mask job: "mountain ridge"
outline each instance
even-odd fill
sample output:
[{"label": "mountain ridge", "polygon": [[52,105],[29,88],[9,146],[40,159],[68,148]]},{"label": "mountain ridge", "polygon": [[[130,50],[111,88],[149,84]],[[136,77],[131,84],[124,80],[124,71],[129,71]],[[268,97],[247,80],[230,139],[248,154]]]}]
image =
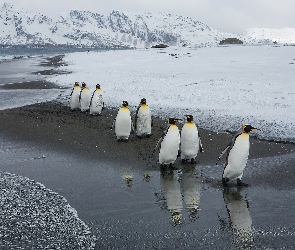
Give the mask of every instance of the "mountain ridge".
[{"label": "mountain ridge", "polygon": [[203,23],[190,18],[162,12],[158,13],[152,13],[146,12],[134,13],[122,11],[113,11],[108,15],[104,15],[88,11],[70,10],[72,11],[60,13],[56,20],[40,13],[36,13],[29,10],[19,9],[12,4],[4,3],[0,11],[0,26],[4,27],[0,35],[0,44],[5,45],[60,45],[83,46],[107,48],[145,48],[156,44],[163,43],[169,45],[198,47],[217,46],[221,40],[228,38],[237,38],[245,44],[271,44],[273,41],[266,36],[260,37],[254,32],[249,31],[242,34],[237,34],[220,31],[210,27]]}]

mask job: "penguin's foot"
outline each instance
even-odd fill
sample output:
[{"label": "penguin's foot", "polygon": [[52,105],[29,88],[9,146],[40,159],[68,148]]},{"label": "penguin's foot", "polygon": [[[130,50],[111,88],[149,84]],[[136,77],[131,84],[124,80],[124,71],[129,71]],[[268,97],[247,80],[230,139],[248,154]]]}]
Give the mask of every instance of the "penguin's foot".
[{"label": "penguin's foot", "polygon": [[237,179],[237,186],[250,186],[247,184],[242,182],[241,179]]},{"label": "penguin's foot", "polygon": [[120,142],[128,142],[128,139],[124,138],[118,138],[117,141]]},{"label": "penguin's foot", "polygon": [[227,182],[230,181],[226,178],[222,178],[222,185],[225,187],[227,187]]},{"label": "penguin's foot", "polygon": [[184,164],[188,161],[185,159],[181,159],[181,163]]},{"label": "penguin's foot", "polygon": [[196,164],[196,162],[194,158],[191,159],[191,164]]}]

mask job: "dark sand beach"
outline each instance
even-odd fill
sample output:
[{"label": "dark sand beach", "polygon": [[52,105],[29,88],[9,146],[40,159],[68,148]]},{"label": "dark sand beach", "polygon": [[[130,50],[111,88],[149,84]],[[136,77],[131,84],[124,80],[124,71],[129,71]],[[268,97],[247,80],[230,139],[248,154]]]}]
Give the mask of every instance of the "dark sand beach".
[{"label": "dark sand beach", "polygon": [[[153,135],[149,138],[139,139],[132,133],[129,142],[117,142],[114,131],[111,127],[118,109],[105,108],[100,116],[94,116],[78,111],[71,111],[67,105],[58,101],[49,101],[0,111],[0,136],[2,144],[0,170],[29,178],[41,183],[46,187],[64,197],[73,208],[77,210],[78,217],[88,225],[96,239],[96,249],[276,249],[294,249],[295,219],[294,213],[295,199],[294,187],[295,183],[295,145],[290,143],[262,141],[252,136],[249,160],[242,180],[250,186],[238,188],[233,182],[226,189],[221,186],[221,176],[223,169],[224,157],[217,166],[214,162],[233,136],[229,133],[216,133],[199,128],[205,153],[198,154],[197,164],[181,164],[179,158],[172,169],[160,169],[157,152],[153,153],[153,149],[167,125],[165,120],[153,116]],[[9,88],[41,88],[60,89],[52,83],[30,82],[23,85],[19,83],[4,85],[2,89]],[[56,63],[60,63],[61,58],[57,58]]]}]

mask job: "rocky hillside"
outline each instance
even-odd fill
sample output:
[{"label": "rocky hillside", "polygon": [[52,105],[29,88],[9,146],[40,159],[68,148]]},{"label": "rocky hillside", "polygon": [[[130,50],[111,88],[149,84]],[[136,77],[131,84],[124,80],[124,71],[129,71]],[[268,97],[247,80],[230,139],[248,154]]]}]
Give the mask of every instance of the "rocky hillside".
[{"label": "rocky hillside", "polygon": [[264,43],[264,40],[258,40],[245,35],[240,35],[219,31],[191,18],[165,13],[131,13],[119,11],[113,11],[107,16],[92,12],[75,10],[65,13],[60,14],[58,18],[54,20],[43,14],[31,12],[30,10],[19,9],[15,6],[5,3],[0,10],[0,44],[5,45],[63,45],[86,46],[104,47],[113,48],[143,48],[158,44],[199,47],[218,45],[220,41],[229,38],[237,38],[245,44],[260,43]]}]

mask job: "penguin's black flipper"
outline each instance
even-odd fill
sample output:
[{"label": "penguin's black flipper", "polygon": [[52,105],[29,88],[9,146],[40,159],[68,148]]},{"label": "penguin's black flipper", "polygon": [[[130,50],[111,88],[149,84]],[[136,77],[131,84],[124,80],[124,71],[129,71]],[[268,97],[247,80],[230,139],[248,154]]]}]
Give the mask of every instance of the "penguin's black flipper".
[{"label": "penguin's black flipper", "polygon": [[80,90],[79,98],[79,102],[81,102],[81,94],[83,89]]},{"label": "penguin's black flipper", "polygon": [[216,166],[217,164],[224,154],[229,150],[230,146],[229,144],[221,153],[218,158],[215,164]]},{"label": "penguin's black flipper", "polygon": [[95,90],[92,95],[91,97],[90,104],[91,104],[96,90]]},{"label": "penguin's black flipper", "polygon": [[164,138],[166,135],[170,126],[169,124],[168,126],[165,131],[164,131],[162,135],[158,141],[155,147],[154,146],[153,154],[155,151],[161,143]]},{"label": "penguin's black flipper", "polygon": [[131,133],[134,133],[135,129],[134,123],[133,122],[131,118]]},{"label": "penguin's black flipper", "polygon": [[134,128],[136,131],[137,125],[138,112],[141,106],[140,104],[137,108],[135,116]]},{"label": "penguin's black flipper", "polygon": [[74,87],[73,87],[71,92],[70,97],[72,96],[74,89]]},{"label": "penguin's black flipper", "polygon": [[115,118],[112,124],[111,129],[112,130],[114,128],[116,119]]},{"label": "penguin's black flipper", "polygon": [[161,143],[164,137],[160,137],[156,144],[156,145],[153,150],[153,155],[154,153]]}]

